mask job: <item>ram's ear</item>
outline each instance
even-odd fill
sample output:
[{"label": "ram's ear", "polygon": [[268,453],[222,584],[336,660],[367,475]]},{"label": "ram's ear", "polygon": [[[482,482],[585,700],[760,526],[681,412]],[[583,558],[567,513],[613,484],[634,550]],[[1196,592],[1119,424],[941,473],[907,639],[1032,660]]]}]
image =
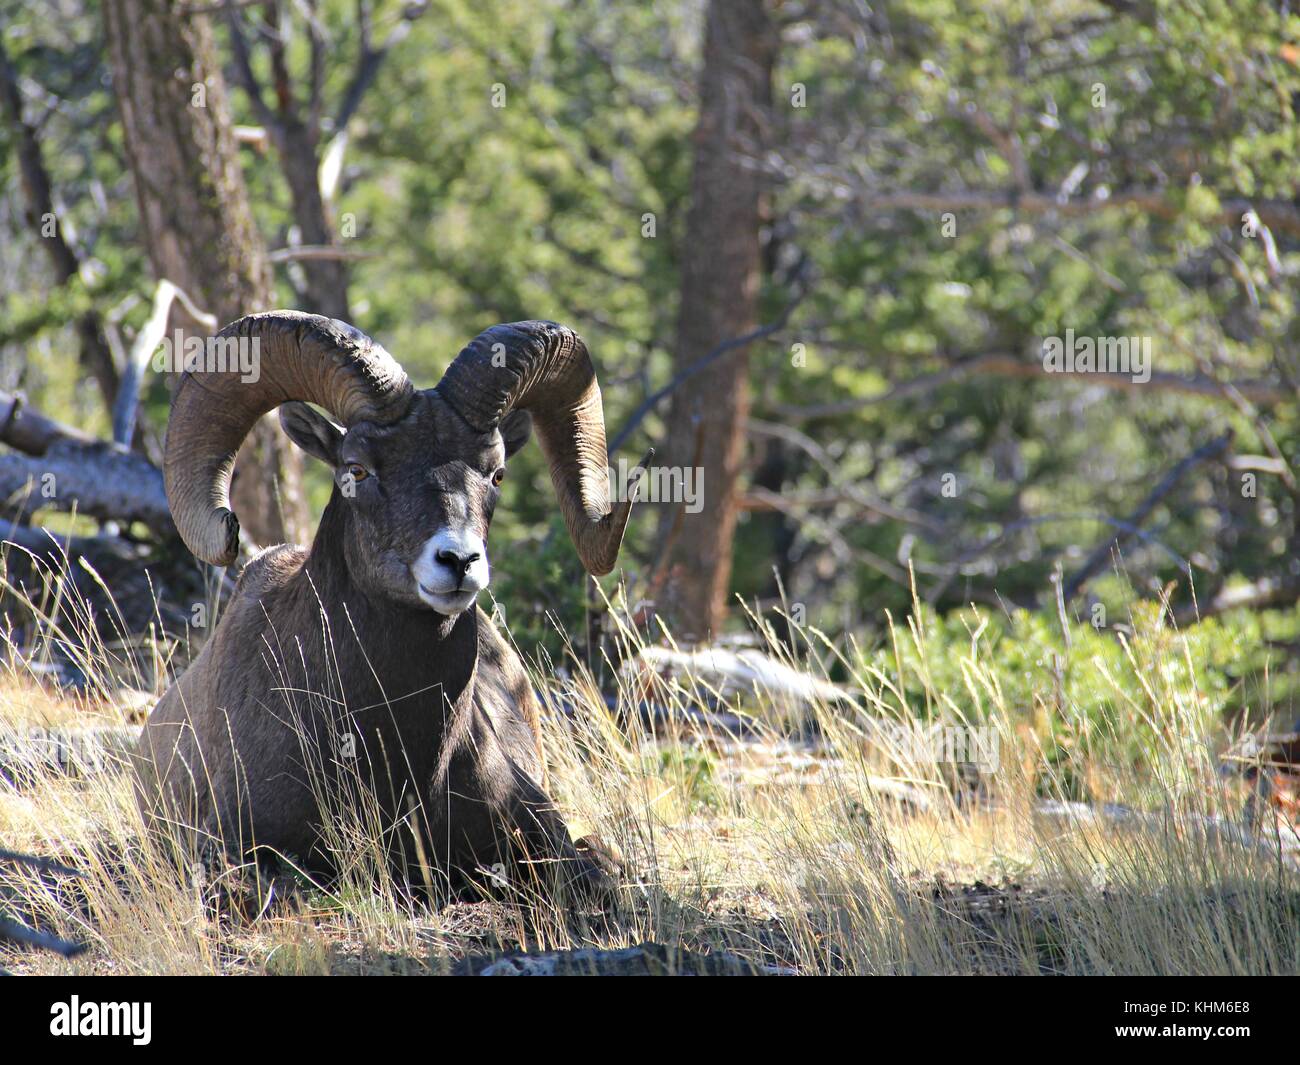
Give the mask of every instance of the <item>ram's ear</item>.
[{"label": "ram's ear", "polygon": [[288,437],[301,449],[332,467],[337,466],[339,461],[339,448],[345,434],[343,430],[307,404],[299,401],[291,401],[280,406],[279,414],[281,425]]},{"label": "ram's ear", "polygon": [[516,453],[527,443],[532,431],[532,417],[526,410],[513,410],[503,418],[498,427],[503,439],[507,460]]}]

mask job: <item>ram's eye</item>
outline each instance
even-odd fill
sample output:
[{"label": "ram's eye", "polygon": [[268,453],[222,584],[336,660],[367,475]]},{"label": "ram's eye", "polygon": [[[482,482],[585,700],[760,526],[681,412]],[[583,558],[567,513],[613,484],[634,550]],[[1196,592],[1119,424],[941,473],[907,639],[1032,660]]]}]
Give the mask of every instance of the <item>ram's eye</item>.
[{"label": "ram's eye", "polygon": [[499,467],[493,474],[491,479],[494,486],[498,486],[503,482],[506,472],[505,467]]},{"label": "ram's eye", "polygon": [[369,471],[361,465],[356,463],[351,463],[346,468],[346,474],[354,483],[364,480],[370,476]]}]

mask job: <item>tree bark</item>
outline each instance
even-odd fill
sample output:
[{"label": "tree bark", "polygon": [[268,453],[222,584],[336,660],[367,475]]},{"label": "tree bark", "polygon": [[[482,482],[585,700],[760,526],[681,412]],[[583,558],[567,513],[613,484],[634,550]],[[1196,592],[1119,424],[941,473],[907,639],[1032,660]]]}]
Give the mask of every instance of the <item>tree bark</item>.
[{"label": "tree bark", "polygon": [[[723,341],[752,331],[757,323],[761,267],[760,229],[764,210],[764,181],[760,167],[771,107],[771,77],[780,38],[763,0],[711,0],[707,9],[691,193],[681,274],[681,293],[673,369],[685,369]],[[748,349],[739,347],[673,394],[668,420],[666,460],[671,466],[702,468],[702,507],[692,515],[680,503],[665,508],[660,527],[660,556],[654,581],[660,608],[677,634],[706,639],[720,629],[728,602],[737,511],[736,498],[744,444],[743,426],[748,412]]]},{"label": "tree bark", "polygon": [[127,525],[138,520],[164,536],[176,536],[160,472],[143,457],[105,442],[90,444],[58,442],[38,459],[14,453],[0,453],[0,499],[6,506],[27,512],[51,508]]},{"label": "tree bark", "polygon": [[[207,15],[185,14],[176,0],[106,0],[104,7],[107,42],[127,153],[135,178],[143,235],[156,276],[173,282],[222,323],[275,305],[273,279],[264,244],[253,219],[228,109],[226,90]],[[233,504],[250,539],[263,545],[300,538],[305,531],[300,460],[272,416],[261,421],[241,449],[232,488]],[[173,308],[172,329],[195,326],[181,308]]]},{"label": "tree bark", "polygon": [[[290,188],[293,215],[298,227],[301,244],[309,246],[329,246],[337,243],[336,233],[322,196],[318,178],[318,139],[304,123],[291,115],[271,131],[281,163],[281,169]],[[344,320],[349,320],[348,287],[348,267],[346,261],[322,258],[300,262],[305,282],[306,311]]]}]

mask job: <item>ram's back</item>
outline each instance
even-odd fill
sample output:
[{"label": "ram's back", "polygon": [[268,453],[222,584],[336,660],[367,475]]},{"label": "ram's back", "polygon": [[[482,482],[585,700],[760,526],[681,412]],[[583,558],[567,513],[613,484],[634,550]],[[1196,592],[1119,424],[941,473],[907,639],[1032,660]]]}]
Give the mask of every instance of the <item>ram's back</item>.
[{"label": "ram's back", "polygon": [[[233,736],[240,735],[242,748],[257,747],[258,718],[267,706],[267,651],[275,605],[306,559],[305,549],[283,545],[262,551],[246,565],[214,632],[183,674],[168,689],[149,716],[134,753],[137,800],[148,825],[155,828],[159,819],[213,833],[224,831],[223,821],[234,811],[235,797],[227,793],[240,776]],[[267,718],[267,732],[284,731],[271,716]]]}]

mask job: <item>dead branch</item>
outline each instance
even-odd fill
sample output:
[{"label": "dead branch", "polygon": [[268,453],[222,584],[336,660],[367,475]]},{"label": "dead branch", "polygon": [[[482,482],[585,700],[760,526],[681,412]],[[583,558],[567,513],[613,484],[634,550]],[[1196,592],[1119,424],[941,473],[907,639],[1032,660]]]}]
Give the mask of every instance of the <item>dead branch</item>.
[{"label": "dead branch", "polygon": [[1183,375],[1166,372],[1152,372],[1147,382],[1137,382],[1129,375],[1120,373],[1050,372],[1039,361],[1023,359],[1009,354],[995,353],[957,362],[940,370],[898,384],[881,394],[807,406],[777,406],[774,413],[785,419],[808,419],[834,417],[927,394],[951,383],[979,376],[994,376],[1023,379],[1038,378],[1066,379],[1117,390],[1155,389],[1214,399],[1229,399],[1230,388],[1259,406],[1271,406],[1294,397],[1292,391],[1281,384],[1265,380],[1246,380],[1224,383],[1203,374]]},{"label": "dead branch", "polygon": [[174,302],[180,302],[187,314],[198,324],[214,332],[218,327],[217,318],[198,308],[188,295],[171,281],[164,278],[157,281],[151,315],[137,334],[126,362],[118,395],[113,406],[113,440],[120,444],[128,444],[134,434],[139,403],[139,394],[151,354],[163,340]]},{"label": "dead branch", "polygon": [[633,431],[661,402],[687,381],[725,356],[784,329],[794,311],[802,302],[810,287],[806,282],[807,266],[805,262],[794,279],[794,292],[780,313],[770,322],[747,333],[724,340],[694,362],[680,371],[666,384],[644,400],[614,437],[608,448],[608,456],[614,456]]},{"label": "dead branch", "polygon": [[33,929],[19,923],[0,918],[0,938],[40,949],[44,949],[57,953],[66,958],[76,957],[87,949],[87,944],[68,941],[48,933]]},{"label": "dead branch", "polygon": [[272,250],[268,255],[269,261],[274,264],[297,261],[324,261],[328,260],[347,261],[364,260],[373,257],[374,253],[331,245],[299,245]]},{"label": "dead branch", "polygon": [[[945,531],[941,525],[926,515],[911,508],[897,506],[879,497],[847,479],[842,472],[841,465],[818,442],[794,427],[750,417],[746,423],[746,431],[752,434],[779,439],[806,452],[828,475],[832,485],[822,492],[803,497],[784,496],[792,505],[819,506],[842,499],[852,502],[866,511],[886,518],[919,526],[936,535],[943,535]],[[752,494],[741,499],[741,509],[776,509],[769,500],[760,499]]]},{"label": "dead branch", "polygon": [[26,865],[35,868],[44,873],[54,873],[67,876],[81,876],[79,871],[49,858],[24,854],[0,848],[0,862],[7,862]]},{"label": "dead branch", "polygon": [[[1188,471],[1201,462],[1218,457],[1226,451],[1234,436],[1231,430],[1203,445],[1179,461],[1161,480],[1126,520],[1126,524],[1135,529],[1140,527],[1163,499],[1181,480]],[[1120,531],[1115,533],[1094,549],[1080,569],[1065,582],[1062,593],[1066,602],[1072,600],[1092,576],[1106,565],[1113,553],[1121,548],[1131,537],[1133,533]]]},{"label": "dead branch", "polygon": [[61,440],[87,444],[95,443],[95,438],[79,430],[49,418],[30,406],[21,393],[9,393],[0,391],[0,442],[31,455],[40,456],[54,443]]},{"label": "dead branch", "polygon": [[[76,957],[87,949],[87,944],[73,942],[4,918],[0,916],[0,939],[54,952],[66,958]],[[0,861],[29,866],[44,875],[54,874],[72,876],[80,875],[77,871],[50,859],[0,849]]]},{"label": "dead branch", "polygon": [[[1025,214],[1055,214],[1062,217],[1078,217],[1127,208],[1166,219],[1178,217],[1179,207],[1163,190],[1145,189],[1120,190],[1105,198],[1067,199],[1063,202],[1054,195],[1024,194],[1013,188],[1004,190],[978,190],[930,193],[903,190],[877,194],[861,189],[863,204],[873,213],[892,210],[948,212],[1008,209]],[[1252,212],[1274,230],[1300,235],[1300,212],[1293,203],[1285,200],[1264,200],[1253,202],[1247,199],[1235,198],[1221,201],[1218,221],[1227,224],[1239,224],[1243,216]]]}]

